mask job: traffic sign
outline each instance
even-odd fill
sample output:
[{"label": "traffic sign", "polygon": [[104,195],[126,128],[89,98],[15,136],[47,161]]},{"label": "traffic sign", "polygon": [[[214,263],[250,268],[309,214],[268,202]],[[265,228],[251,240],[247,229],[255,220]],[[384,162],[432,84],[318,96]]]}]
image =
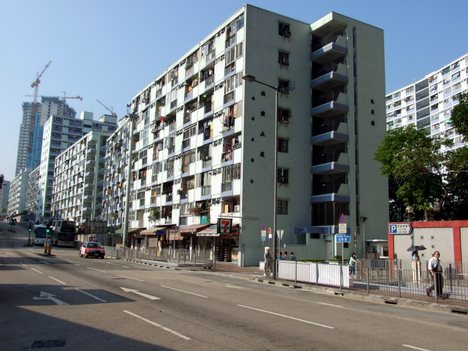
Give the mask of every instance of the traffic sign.
[{"label": "traffic sign", "polygon": [[339,243],[350,243],[351,241],[351,235],[345,234],[340,234],[336,235],[336,242]]},{"label": "traffic sign", "polygon": [[392,235],[406,235],[411,234],[412,230],[412,227],[410,223],[389,223],[388,226],[388,233]]},{"label": "traffic sign", "polygon": [[341,234],[346,234],[347,232],[347,224],[345,223],[339,223],[338,228],[338,232]]}]

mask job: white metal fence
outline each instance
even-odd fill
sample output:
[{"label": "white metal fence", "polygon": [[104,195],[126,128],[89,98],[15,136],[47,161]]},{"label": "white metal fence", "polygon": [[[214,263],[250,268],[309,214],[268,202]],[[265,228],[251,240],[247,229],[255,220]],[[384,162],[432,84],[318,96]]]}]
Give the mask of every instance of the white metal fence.
[{"label": "white metal fence", "polygon": [[330,286],[344,288],[349,288],[350,282],[348,270],[348,266],[343,266],[340,264],[333,264],[310,262],[291,261],[279,260],[278,263],[278,278],[297,282],[312,283],[312,284]]}]

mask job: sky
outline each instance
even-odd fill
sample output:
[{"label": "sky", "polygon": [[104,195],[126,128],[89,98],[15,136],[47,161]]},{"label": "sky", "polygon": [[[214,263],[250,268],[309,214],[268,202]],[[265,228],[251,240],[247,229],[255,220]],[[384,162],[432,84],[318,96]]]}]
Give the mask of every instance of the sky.
[{"label": "sky", "polygon": [[34,90],[30,86],[48,62],[52,62],[42,77],[38,95],[58,96],[81,96],[84,100],[72,99],[66,100],[77,112],[92,111],[95,119],[108,112],[97,100],[114,110],[120,118],[126,113],[126,106],[138,92],[203,39],[246,3],[260,7],[310,24],[332,11],[342,14],[383,29],[385,40],[386,91],[391,92],[418,80],[465,54],[468,50],[466,19],[468,1],[464,0],[346,0],[254,0],[248,1],[224,0],[0,0],[0,153],[0,174],[10,181],[14,178],[20,125],[22,118],[22,102],[32,102]]}]

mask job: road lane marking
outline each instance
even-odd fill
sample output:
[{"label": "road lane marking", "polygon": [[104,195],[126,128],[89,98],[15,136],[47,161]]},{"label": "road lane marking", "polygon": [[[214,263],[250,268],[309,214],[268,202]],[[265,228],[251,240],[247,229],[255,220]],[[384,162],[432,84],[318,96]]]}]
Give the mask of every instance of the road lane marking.
[{"label": "road lane marking", "polygon": [[227,285],[228,288],[241,289],[245,289],[243,287],[232,285]]},{"label": "road lane marking", "polygon": [[248,309],[260,312],[277,316],[297,321],[325,328],[330,329],[335,329],[335,327],[322,324],[310,321],[305,320],[290,316],[273,312],[248,306],[238,304],[237,306]]},{"label": "road lane marking", "polygon": [[192,295],[203,298],[208,298],[207,296],[191,292],[174,288],[172,287],[161,285],[161,287],[168,289],[169,289],[180,292]]},{"label": "road lane marking", "polygon": [[42,272],[34,268],[31,268],[32,270],[40,274],[44,274]]},{"label": "road lane marking", "polygon": [[28,265],[23,263],[21,265],[25,267],[28,267]]},{"label": "road lane marking", "polygon": [[41,261],[38,262],[45,264],[51,264],[49,262],[41,260]]},{"label": "road lane marking", "polygon": [[138,295],[149,299],[152,300],[160,300],[160,298],[155,296],[140,292],[140,291],[133,289],[122,287],[120,287],[123,291],[128,292],[130,292]]},{"label": "road lane marking", "polygon": [[79,292],[89,296],[99,301],[104,303],[107,302],[107,301],[96,296],[80,289],[76,288],[75,290]]},{"label": "road lane marking", "polygon": [[320,304],[326,306],[341,308],[343,308],[343,306],[334,304],[327,303],[321,302],[317,302],[317,304]]},{"label": "road lane marking", "polygon": [[404,344],[401,346],[405,347],[421,351],[430,351],[432,350],[421,348],[407,344]]},{"label": "road lane marking", "polygon": [[126,276],[120,275],[116,275],[117,277],[133,280],[141,282],[144,282],[144,280],[136,278]]},{"label": "road lane marking", "polygon": [[58,279],[51,276],[48,276],[49,278],[58,282],[63,285],[67,285],[68,284]]},{"label": "road lane marking", "polygon": [[33,297],[34,300],[50,300],[57,304],[58,305],[67,305],[69,304],[56,298],[54,294],[49,293],[41,291],[40,293],[40,297]]},{"label": "road lane marking", "polygon": [[132,316],[148,323],[152,325],[162,329],[179,337],[185,340],[191,340],[191,338],[184,335],[176,331],[154,322],[143,317],[126,310],[123,310],[123,312],[128,314]]},{"label": "road lane marking", "polygon": [[105,273],[107,272],[99,269],[98,269],[90,267],[87,267],[88,269],[96,271],[103,273]]}]

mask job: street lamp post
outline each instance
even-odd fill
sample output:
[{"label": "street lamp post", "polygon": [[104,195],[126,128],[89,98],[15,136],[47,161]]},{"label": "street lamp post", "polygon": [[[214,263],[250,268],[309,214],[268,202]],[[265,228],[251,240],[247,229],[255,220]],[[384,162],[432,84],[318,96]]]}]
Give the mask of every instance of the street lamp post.
[{"label": "street lamp post", "polygon": [[278,156],[278,107],[279,87],[268,84],[258,80],[256,78],[254,75],[244,75],[242,79],[249,82],[255,82],[259,84],[267,87],[275,91],[274,118],[274,161],[273,166],[274,170],[273,177],[274,188],[273,193],[273,248],[274,261],[273,270],[273,278],[276,279],[277,277],[277,211],[277,174],[278,170],[277,166]]}]

